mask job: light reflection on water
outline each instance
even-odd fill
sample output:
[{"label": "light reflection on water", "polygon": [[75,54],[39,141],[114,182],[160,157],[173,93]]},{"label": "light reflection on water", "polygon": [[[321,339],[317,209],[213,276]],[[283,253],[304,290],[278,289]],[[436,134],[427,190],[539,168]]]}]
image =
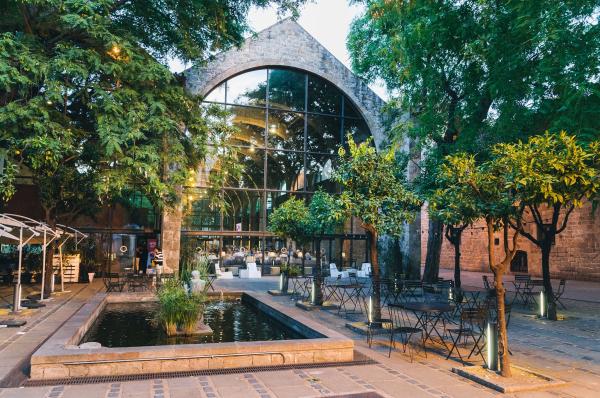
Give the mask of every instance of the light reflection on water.
[{"label": "light reflection on water", "polygon": [[93,341],[101,343],[104,347],[124,347],[181,344],[211,343],[245,341],[260,341],[294,339],[306,338],[252,306],[239,301],[210,301],[204,312],[204,322],[210,326],[214,332],[212,336],[189,336],[167,337],[155,320],[157,303],[115,304],[108,304],[83,339],[81,343]]}]

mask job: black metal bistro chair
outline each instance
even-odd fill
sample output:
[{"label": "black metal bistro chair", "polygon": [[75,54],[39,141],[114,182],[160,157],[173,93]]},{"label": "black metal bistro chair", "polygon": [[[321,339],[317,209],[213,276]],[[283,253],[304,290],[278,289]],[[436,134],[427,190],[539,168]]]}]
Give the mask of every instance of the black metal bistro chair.
[{"label": "black metal bistro chair", "polygon": [[413,359],[414,349],[411,348],[410,341],[413,336],[418,336],[420,344],[426,358],[427,354],[425,342],[425,334],[423,329],[416,327],[411,324],[411,320],[406,310],[401,305],[392,305],[388,306],[390,315],[389,317],[391,321],[390,338],[388,357],[391,357],[392,348],[395,348],[395,343],[400,342],[403,348],[403,352],[406,352],[407,347],[411,363]]},{"label": "black metal bistro chair", "polygon": [[473,354],[481,356],[485,364],[485,358],[482,352],[484,347],[483,341],[485,332],[485,328],[488,318],[487,311],[483,308],[462,308],[460,316],[460,322],[457,328],[451,328],[446,330],[452,341],[452,346],[446,358],[447,359],[451,357],[455,350],[462,363],[464,363],[464,359],[458,347],[462,337],[463,343],[465,346],[470,338],[473,341],[474,345],[467,358],[470,358]]},{"label": "black metal bistro chair", "polygon": [[122,278],[119,273],[110,273],[102,279],[103,281],[107,292],[122,292],[126,284],[126,280]]},{"label": "black metal bistro chair", "polygon": [[566,285],[566,280],[562,278],[559,282],[559,285],[557,289],[553,290],[553,294],[554,302],[558,303],[562,308],[566,310],[566,306],[564,304],[561,300],[561,298],[564,293]]}]

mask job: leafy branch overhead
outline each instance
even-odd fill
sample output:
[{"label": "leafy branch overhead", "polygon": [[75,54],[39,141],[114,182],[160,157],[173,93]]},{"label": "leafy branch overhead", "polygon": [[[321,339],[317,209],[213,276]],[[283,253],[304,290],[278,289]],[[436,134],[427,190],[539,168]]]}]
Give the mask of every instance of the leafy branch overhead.
[{"label": "leafy branch overhead", "polygon": [[348,149],[339,148],[340,164],[334,175],[335,180],[342,185],[343,189],[339,199],[341,207],[346,214],[359,218],[366,229],[372,230],[379,235],[387,234],[398,237],[402,232],[402,227],[405,222],[411,222],[420,207],[421,203],[417,196],[407,188],[403,175],[403,170],[397,162],[393,149],[388,150],[378,153],[370,139],[360,144],[356,144],[351,136],[347,136]]},{"label": "leafy branch overhead", "polygon": [[[131,1],[113,0],[82,1],[74,0],[4,1],[0,24],[3,32],[0,37],[0,146],[8,150],[1,178],[0,195],[7,201],[14,194],[15,168],[31,173],[34,183],[42,189],[53,188],[42,196],[46,213],[76,212],[133,190],[141,191],[156,207],[175,205],[177,198],[177,186],[185,184],[189,169],[195,168],[203,157],[211,120],[198,105],[199,99],[189,95],[184,89],[184,78],[170,73],[164,60],[173,56],[186,60],[206,59],[214,52],[240,43],[248,29],[246,18],[250,6],[277,5],[282,12],[294,10],[301,0],[248,0],[225,4],[220,1],[181,0],[166,3],[150,0]],[[66,195],[74,183],[86,186],[85,194],[77,204]]]}]

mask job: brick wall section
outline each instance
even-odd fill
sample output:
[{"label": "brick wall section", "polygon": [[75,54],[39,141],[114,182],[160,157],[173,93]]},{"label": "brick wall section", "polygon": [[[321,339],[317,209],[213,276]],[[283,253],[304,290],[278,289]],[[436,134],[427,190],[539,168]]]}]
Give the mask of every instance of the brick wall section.
[{"label": "brick wall section", "polygon": [[[559,278],[600,281],[600,214],[591,215],[591,203],[587,203],[580,209],[574,210],[569,219],[567,228],[556,237],[556,243],[552,250],[550,262],[550,270],[553,278]],[[463,233],[461,249],[461,269],[469,271],[479,271],[490,272],[487,257],[487,235],[484,222],[478,222],[472,227],[466,229]],[[529,274],[541,278],[541,252],[538,247],[524,237],[520,237],[519,244],[519,249],[527,252]],[[454,247],[444,238],[440,264],[441,268],[454,269]],[[427,207],[423,207],[422,212],[421,233],[422,266],[426,257],[428,226]],[[499,260],[503,252],[501,232],[494,235],[499,239],[498,253],[497,257]],[[536,236],[535,226],[532,222],[528,227],[528,232]],[[543,216],[547,220],[550,215],[546,212]]]}]

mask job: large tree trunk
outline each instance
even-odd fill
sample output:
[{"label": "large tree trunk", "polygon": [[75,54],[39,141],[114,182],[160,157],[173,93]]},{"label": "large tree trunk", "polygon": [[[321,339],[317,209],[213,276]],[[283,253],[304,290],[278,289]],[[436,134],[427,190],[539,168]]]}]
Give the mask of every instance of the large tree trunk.
[{"label": "large tree trunk", "polygon": [[554,298],[549,269],[550,265],[550,256],[552,241],[552,237],[545,236],[541,242],[542,260],[542,271],[544,287],[544,293],[546,298],[547,306],[547,318],[550,320],[557,320],[556,305]]},{"label": "large tree trunk", "polygon": [[380,269],[378,261],[378,252],[377,247],[378,239],[378,235],[373,227],[368,226],[364,229],[367,231],[370,247],[370,257],[373,289],[371,322],[372,321],[376,322],[381,320],[381,303],[380,280]]},{"label": "large tree trunk", "polygon": [[439,275],[440,258],[443,239],[443,224],[441,221],[433,219],[429,219],[429,224],[426,259],[423,277],[424,282],[433,283],[437,282]]},{"label": "large tree trunk", "polygon": [[448,226],[450,239],[449,240],[454,248],[454,284],[456,288],[461,288],[461,277],[460,260],[461,254],[460,249],[462,237],[463,228],[457,228],[452,226]]},{"label": "large tree trunk", "polygon": [[323,277],[321,259],[321,240],[319,236],[316,241],[315,248],[316,246],[316,262],[315,266],[313,270],[314,291],[312,294],[312,299],[311,304],[317,306],[321,306],[323,303],[323,290],[322,292]]},{"label": "large tree trunk", "polygon": [[511,377],[510,359],[508,353],[508,342],[505,312],[505,289],[503,283],[503,276],[512,257],[507,255],[504,261],[499,264],[495,263],[494,227],[493,219],[486,219],[488,239],[488,256],[489,264],[495,278],[494,282],[496,294],[497,306],[497,317],[498,339],[500,362],[500,371],[502,376],[507,377]]}]

